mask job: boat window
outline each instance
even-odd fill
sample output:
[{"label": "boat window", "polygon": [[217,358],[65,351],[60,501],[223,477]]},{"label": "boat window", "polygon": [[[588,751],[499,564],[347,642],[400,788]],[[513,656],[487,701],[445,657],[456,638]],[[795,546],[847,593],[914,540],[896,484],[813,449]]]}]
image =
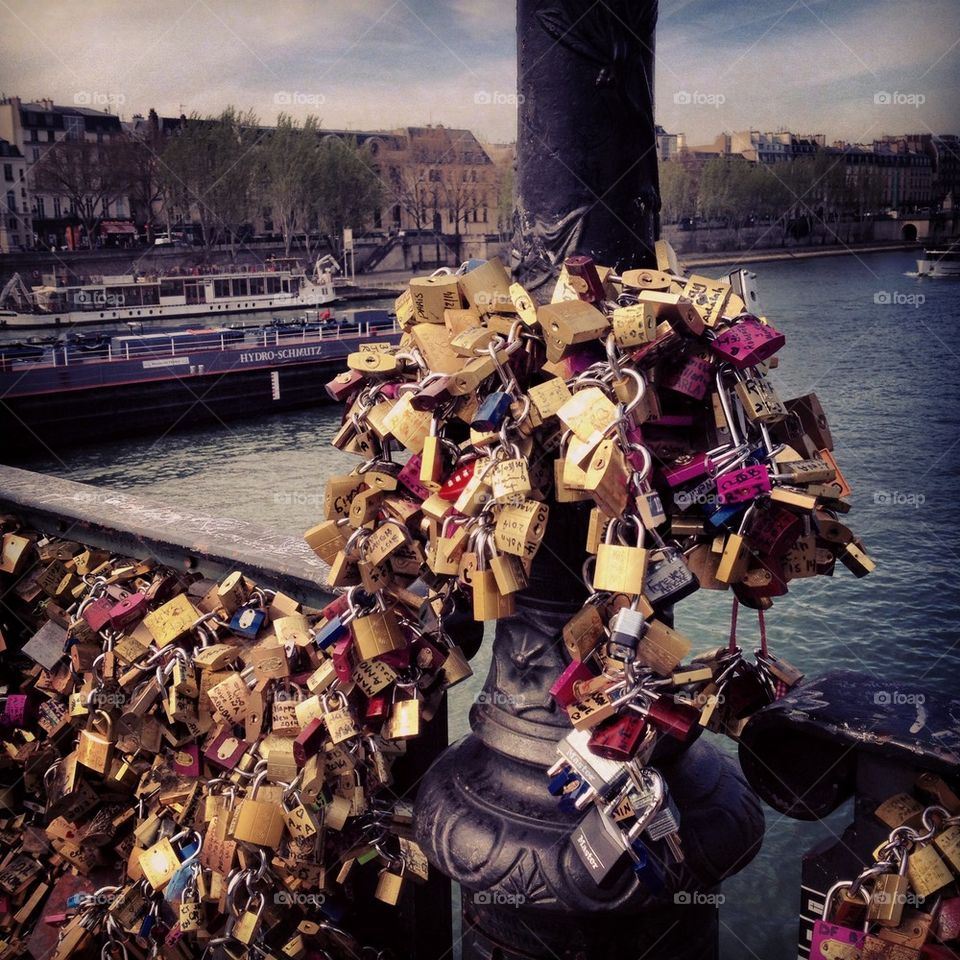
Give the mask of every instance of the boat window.
[{"label": "boat window", "polygon": [[264,292],[264,279],[261,277],[253,277],[249,279],[249,289],[250,295],[262,295]]},{"label": "boat window", "polygon": [[106,287],[104,293],[106,305],[111,307],[128,306],[132,302],[136,303],[135,299],[131,300],[130,295],[132,291],[127,287],[115,286],[117,287]]},{"label": "boat window", "polygon": [[290,277],[290,290],[291,294],[295,296],[298,294],[300,283],[300,277]]},{"label": "boat window", "polygon": [[280,292],[281,286],[281,281],[280,277],[274,276],[268,276],[266,279],[266,289],[268,294],[275,294]]},{"label": "boat window", "polygon": [[285,277],[282,280],[282,288],[283,292],[289,292],[289,278]]},{"label": "boat window", "polygon": [[247,278],[235,278],[233,281],[233,296],[246,296],[248,293],[248,283]]},{"label": "boat window", "polygon": [[160,281],[160,295],[164,297],[183,296],[183,280],[164,279]]},{"label": "boat window", "polygon": [[229,280],[223,279],[214,279],[214,293],[216,298],[226,298],[230,296],[230,284]]},{"label": "boat window", "polygon": [[159,290],[157,284],[143,284],[140,289],[141,295],[141,301],[143,305],[155,305],[159,304]]}]

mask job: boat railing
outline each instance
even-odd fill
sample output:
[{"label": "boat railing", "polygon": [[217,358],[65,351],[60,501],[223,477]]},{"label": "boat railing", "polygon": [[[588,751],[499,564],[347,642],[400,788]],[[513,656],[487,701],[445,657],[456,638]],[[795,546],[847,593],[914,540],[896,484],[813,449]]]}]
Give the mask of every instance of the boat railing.
[{"label": "boat railing", "polygon": [[375,338],[401,332],[395,317],[390,324],[367,322],[337,324],[330,329],[319,326],[305,326],[299,329],[230,328],[214,332],[207,336],[199,335],[165,338],[145,333],[141,341],[136,334],[126,334],[107,340],[102,346],[92,345],[84,349],[74,344],[58,344],[47,347],[41,357],[31,358],[19,356],[19,346],[0,343],[0,372],[9,372],[15,364],[18,372],[34,369],[141,359],[156,359],[232,349],[260,347],[265,348],[291,344]]}]

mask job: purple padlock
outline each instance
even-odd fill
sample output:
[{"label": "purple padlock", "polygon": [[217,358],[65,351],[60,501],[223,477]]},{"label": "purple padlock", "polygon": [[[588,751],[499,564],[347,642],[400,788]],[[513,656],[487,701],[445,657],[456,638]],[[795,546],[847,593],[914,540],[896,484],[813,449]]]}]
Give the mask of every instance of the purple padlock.
[{"label": "purple padlock", "polygon": [[114,601],[108,597],[99,597],[84,608],[81,616],[93,632],[97,633],[110,623],[112,609],[115,605]]},{"label": "purple padlock", "polygon": [[771,483],[768,471],[766,466],[758,464],[739,467],[717,477],[717,493],[718,501],[722,504],[741,503],[771,490]]},{"label": "purple padlock", "polygon": [[711,344],[713,351],[722,359],[738,369],[743,369],[761,362],[776,353],[785,344],[785,336],[770,325],[764,325],[753,315],[746,315],[736,323],[719,334]]},{"label": "purple padlock", "polygon": [[699,479],[711,473],[714,464],[705,453],[691,453],[678,458],[670,465],[662,468],[661,473],[664,480],[672,489]]},{"label": "purple padlock", "polygon": [[710,358],[697,355],[687,356],[680,364],[671,368],[657,381],[657,385],[697,400],[701,400],[714,383],[714,366]]},{"label": "purple padlock", "polygon": [[665,414],[649,420],[644,423],[649,426],[671,428],[690,428],[694,426],[695,422],[694,416],[690,414]]},{"label": "purple padlock", "polygon": [[11,694],[6,697],[3,711],[0,715],[0,725],[7,727],[24,727],[30,718],[30,702],[27,694]]},{"label": "purple padlock", "polygon": [[[828,920],[832,913],[832,905],[834,897],[841,890],[852,890],[853,884],[848,881],[841,881],[833,885],[826,894],[821,917],[814,924],[809,955],[810,960],[838,960],[852,954],[858,956],[863,947],[867,934],[866,930],[859,930]],[[867,903],[867,896],[861,889],[859,896]]]},{"label": "purple padlock", "polygon": [[148,601],[146,595],[142,592],[136,592],[129,595],[112,606],[110,613],[110,622],[114,629],[121,630],[146,615],[148,608]]},{"label": "purple padlock", "polygon": [[809,960],[837,960],[838,957],[848,955],[843,952],[843,947],[852,947],[858,951],[862,949],[867,934],[862,931],[821,920],[814,923]]}]

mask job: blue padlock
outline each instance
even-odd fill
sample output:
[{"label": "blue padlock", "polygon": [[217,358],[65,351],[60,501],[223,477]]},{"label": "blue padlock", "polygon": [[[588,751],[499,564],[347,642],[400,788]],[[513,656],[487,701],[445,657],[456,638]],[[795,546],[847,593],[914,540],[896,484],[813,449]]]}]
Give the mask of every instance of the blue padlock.
[{"label": "blue padlock", "polygon": [[513,399],[511,394],[501,391],[495,391],[486,397],[481,404],[475,417],[471,423],[471,428],[478,431],[485,431],[498,430],[509,412]]},{"label": "blue padlock", "polygon": [[638,839],[631,843],[633,870],[639,881],[643,883],[651,893],[660,895],[664,890],[664,882],[662,874],[657,868],[656,859],[642,841]]},{"label": "blue padlock", "polygon": [[247,607],[238,609],[233,615],[229,623],[230,630],[235,634],[247,639],[255,640],[260,630],[265,624],[267,617],[266,611],[258,608]]},{"label": "blue padlock", "polygon": [[707,514],[707,521],[710,526],[718,530],[729,525],[732,520],[746,508],[747,504],[743,503],[735,503],[731,504],[719,505]]},{"label": "blue padlock", "polygon": [[348,634],[349,630],[348,625],[343,622],[340,616],[336,616],[331,620],[324,624],[317,632],[315,636],[315,643],[319,649],[324,650],[331,646]]}]

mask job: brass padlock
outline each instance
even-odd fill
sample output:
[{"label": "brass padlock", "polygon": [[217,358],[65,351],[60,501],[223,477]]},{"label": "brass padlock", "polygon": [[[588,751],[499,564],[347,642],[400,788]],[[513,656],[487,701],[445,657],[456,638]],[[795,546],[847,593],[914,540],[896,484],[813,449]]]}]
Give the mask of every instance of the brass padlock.
[{"label": "brass padlock", "polygon": [[356,611],[355,617],[350,621],[355,647],[361,661],[371,659],[396,650],[403,649],[407,644],[407,639],[394,611],[378,601],[382,605],[368,612],[360,612],[353,602],[354,591],[349,592],[351,610]]},{"label": "brass padlock", "polygon": [[285,826],[283,813],[279,803],[257,799],[257,795],[266,777],[267,771],[265,762],[262,770],[255,774],[249,789],[249,795],[241,800],[237,813],[233,833],[233,839],[273,850],[277,849],[283,837]]},{"label": "brass padlock", "polygon": [[624,521],[618,519],[613,521],[608,526],[603,541],[598,548],[593,579],[593,589],[636,596],[642,592],[648,561],[649,552],[642,546],[644,531],[642,524],[635,518],[630,518],[637,530],[637,544],[633,546],[615,542]]},{"label": "brass padlock", "polygon": [[[113,752],[114,739],[113,720],[105,710],[97,710],[91,717],[90,721],[91,725],[81,731],[77,746],[77,762],[99,774],[105,775],[110,768]],[[105,731],[101,733],[94,729],[92,725],[99,717],[105,721]]]}]

